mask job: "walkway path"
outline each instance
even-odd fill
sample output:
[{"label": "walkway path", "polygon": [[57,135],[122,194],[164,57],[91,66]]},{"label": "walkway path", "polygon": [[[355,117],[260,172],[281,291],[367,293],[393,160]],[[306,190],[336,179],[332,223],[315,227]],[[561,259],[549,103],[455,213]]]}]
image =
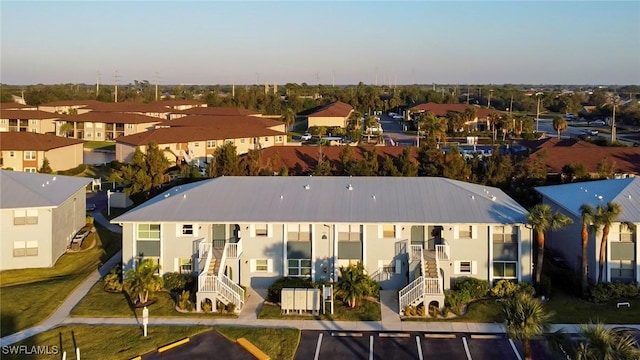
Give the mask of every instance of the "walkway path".
[{"label": "walkway path", "polygon": [[381,313],[381,317],[382,323],[385,328],[396,328],[401,327],[401,320],[399,316],[399,307],[397,291],[393,290],[381,290],[380,293]]}]

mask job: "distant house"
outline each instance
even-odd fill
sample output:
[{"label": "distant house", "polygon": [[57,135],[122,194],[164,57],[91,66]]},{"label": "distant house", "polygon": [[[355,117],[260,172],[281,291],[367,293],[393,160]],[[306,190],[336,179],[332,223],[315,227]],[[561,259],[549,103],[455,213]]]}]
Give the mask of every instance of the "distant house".
[{"label": "distant house", "polygon": [[179,118],[190,115],[195,115],[218,116],[216,117],[225,116],[244,116],[261,117],[262,114],[249,110],[243,108],[229,107],[193,107],[193,108],[178,110],[171,112],[170,117],[171,120]]},{"label": "distant house", "polygon": [[174,110],[185,110],[194,108],[207,107],[207,104],[196,100],[191,100],[169,99],[157,101],[151,104],[155,104]]},{"label": "distant house", "polygon": [[445,117],[449,112],[464,113],[469,108],[473,108],[476,113],[476,118],[468,121],[465,124],[481,131],[485,130],[489,128],[492,115],[496,114],[496,111],[487,109],[472,105],[464,104],[442,104],[430,102],[417,105],[409,109],[411,113],[424,113],[428,112],[438,117]]},{"label": "distant house", "polygon": [[308,127],[343,127],[343,128],[347,127],[349,119],[354,110],[352,106],[343,102],[338,101],[331,103],[324,106],[312,113],[307,115],[308,121]]},{"label": "distant house", "polygon": [[[165,121],[160,118],[134,113],[93,111],[77,115],[62,115],[57,121],[57,129],[59,136],[67,136],[78,139],[100,141],[112,141],[120,137],[144,132]],[[71,128],[67,134],[62,134],[62,125],[66,123],[70,124]]]},{"label": "distant house", "polygon": [[521,142],[521,144],[529,148],[532,154],[529,157],[529,161],[543,160],[547,167],[549,175],[554,175],[561,174],[564,166],[569,164],[574,165],[581,164],[585,165],[592,177],[599,177],[598,164],[606,162],[613,166],[614,176],[619,177],[624,177],[640,175],[640,148],[634,147],[606,147],[600,146],[584,141],[576,139],[568,139],[546,138],[541,140]]},{"label": "distant house", "polygon": [[16,171],[30,172],[35,173],[41,168],[45,157],[49,162],[50,166],[54,171],[74,168],[83,163],[83,141],[80,140],[48,135],[26,132],[0,132],[0,168],[10,168]]},{"label": "distant house", "polygon": [[56,175],[38,174],[0,170],[0,240],[0,270],[49,267],[53,266],[58,258],[64,253],[76,232],[85,225],[86,193],[85,187],[90,183],[92,179]]},{"label": "distant house", "polygon": [[[581,267],[581,237],[582,225],[580,207],[584,204],[589,204],[594,208],[599,205],[605,205],[609,202],[614,202],[623,209],[617,221],[612,224],[608,237],[603,282],[640,282],[640,205],[640,178],[627,178],[584,182],[551,186],[537,187],[536,191],[542,195],[543,202],[550,205],[554,211],[559,211],[570,217],[573,221],[573,225],[548,233],[546,240],[546,246],[564,257],[566,264],[579,274]],[[598,263],[602,233],[602,227],[595,227],[590,223],[588,234],[589,238],[589,244],[587,252],[588,266],[588,278],[593,282],[598,281]],[[634,224],[630,227],[624,223]]]},{"label": "distant house", "polygon": [[45,103],[38,106],[38,109],[44,111],[59,114],[81,114],[92,111],[86,107],[93,104],[98,105],[104,103],[96,100],[60,100],[62,101],[57,101]]},{"label": "distant house", "polygon": [[59,119],[60,115],[39,110],[19,109],[6,109],[2,108],[0,112],[0,132],[33,132],[43,134],[55,134],[56,129],[55,125],[55,121]]},{"label": "distant house", "polygon": [[597,106],[593,106],[585,105],[584,107],[583,105],[579,111],[579,113],[580,115],[585,116],[590,114],[597,110]]},{"label": "distant house", "polygon": [[[285,145],[287,140],[284,132],[271,129],[262,125],[258,122],[247,122],[219,121],[215,125],[205,126],[178,126],[158,128],[133,135],[117,138],[116,143],[116,160],[128,163],[131,159],[137,147],[144,152],[147,145],[153,142],[159,145],[160,149],[163,149],[168,160],[172,162],[180,162],[184,161],[196,165],[203,165],[210,162],[216,149],[227,143],[235,144],[237,154],[244,154],[250,150]],[[170,122],[183,120],[179,119]]]}]

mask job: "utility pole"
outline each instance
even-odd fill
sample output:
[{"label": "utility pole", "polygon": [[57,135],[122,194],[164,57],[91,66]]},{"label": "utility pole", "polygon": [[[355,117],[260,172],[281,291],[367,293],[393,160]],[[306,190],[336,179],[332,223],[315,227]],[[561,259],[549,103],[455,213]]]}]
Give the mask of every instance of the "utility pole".
[{"label": "utility pole", "polygon": [[260,81],[260,74],[258,71],[256,74],[256,85],[259,85]]},{"label": "utility pole", "polygon": [[378,84],[378,69],[376,65],[375,72],[375,85],[377,88]]},{"label": "utility pole", "polygon": [[468,86],[467,93],[467,104],[469,104],[470,100],[470,89]]},{"label": "utility pole", "polygon": [[235,98],[235,80],[232,80],[232,98]]},{"label": "utility pole", "polygon": [[335,71],[332,71],[332,87],[335,87]]},{"label": "utility pole", "polygon": [[317,86],[319,87],[320,84],[319,79],[319,72],[316,72],[316,78]]},{"label": "utility pole", "polygon": [[156,70],[155,75],[155,101],[158,101],[158,73]]},{"label": "utility pole", "polygon": [[115,70],[115,76],[114,74],[115,84],[115,101],[117,104],[118,100],[118,78],[119,80],[118,72],[119,71]]},{"label": "utility pole", "polygon": [[492,94],[494,90],[489,90],[489,93],[488,104],[487,108],[490,109],[490,103]]},{"label": "utility pole", "polygon": [[512,112],[513,102],[513,93],[511,96],[509,111],[510,116]]},{"label": "utility pole", "polygon": [[96,98],[99,94],[99,88],[100,78],[101,74],[100,71],[96,71],[97,76],[96,89]]},{"label": "utility pole", "polygon": [[613,101],[613,112],[612,116],[611,133],[611,142],[614,143],[616,142],[617,138],[615,121],[616,109],[617,98],[617,94],[614,94]]},{"label": "utility pole", "polygon": [[536,93],[537,98],[538,96],[537,103],[536,121],[536,132],[539,132],[539,123],[540,101],[540,97],[541,93]]}]

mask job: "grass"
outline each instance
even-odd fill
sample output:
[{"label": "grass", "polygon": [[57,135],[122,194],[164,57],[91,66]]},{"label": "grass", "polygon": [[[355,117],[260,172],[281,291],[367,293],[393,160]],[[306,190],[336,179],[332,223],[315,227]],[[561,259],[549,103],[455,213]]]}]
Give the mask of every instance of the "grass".
[{"label": "grass", "polygon": [[[18,345],[35,346],[49,346],[48,351],[53,351],[54,345],[59,352],[55,355],[39,354],[32,354],[27,357],[34,360],[60,358],[62,351],[67,351],[67,358],[75,358],[74,342],[80,349],[82,359],[99,359],[103,360],[128,359],[154,350],[163,345],[209,330],[211,328],[200,326],[149,326],[147,337],[143,337],[142,330],[137,326],[69,325],[56,328],[36,335],[14,345]],[[2,360],[24,359],[26,355],[6,355],[3,351]]]},{"label": "grass", "polygon": [[300,320],[318,320],[341,321],[377,321],[381,320],[381,309],[379,303],[370,301],[364,301],[360,303],[358,308],[352,309],[347,306],[337,299],[334,305],[334,314],[307,315],[293,314],[285,315],[281,314],[281,310],[280,306],[264,303],[258,316],[259,319],[277,319]]},{"label": "grass", "polygon": [[[130,317],[134,316],[134,309],[126,295],[123,293],[108,293],[103,290],[103,281],[98,281],[89,292],[71,311],[71,316],[102,317]],[[152,298],[157,301],[148,307],[151,316],[160,317],[185,317],[208,318],[235,318],[238,316],[231,314],[207,313],[182,313],[175,310],[175,303],[168,292],[157,292]],[[139,308],[135,310],[135,317],[142,317],[142,309]]]},{"label": "grass", "polygon": [[268,355],[273,359],[279,359],[288,360],[293,359],[300,340],[300,330],[288,328],[264,328],[242,327],[229,327],[225,326],[215,328],[220,334],[233,341],[244,337]]},{"label": "grass", "polygon": [[48,317],[63,303],[66,298],[82,281],[120,248],[120,240],[119,235],[112,234],[96,223],[97,232],[91,235],[96,243],[95,247],[85,252],[73,253],[68,253],[61,256],[52,268],[37,268],[0,271],[0,313],[2,324],[0,331],[0,337],[34,326]]},{"label": "grass", "polygon": [[604,304],[596,304],[573,297],[559,289],[554,289],[549,301],[546,305],[548,309],[555,313],[553,321],[557,323],[586,323],[598,321],[611,324],[637,324],[640,317],[640,300],[624,300],[630,303],[630,307],[617,308],[616,302]]},{"label": "grass", "polygon": [[115,144],[114,142],[102,141],[88,141],[84,143],[84,148],[89,149],[94,149],[111,151],[115,151]]},{"label": "grass", "polygon": [[433,322],[437,321],[444,322],[463,322],[486,323],[500,323],[504,322],[504,317],[502,313],[502,307],[500,302],[498,302],[494,299],[481,299],[468,304],[467,309],[464,315],[453,318],[433,318],[429,316],[421,318],[419,317],[413,317],[404,319],[403,321],[410,321]]}]

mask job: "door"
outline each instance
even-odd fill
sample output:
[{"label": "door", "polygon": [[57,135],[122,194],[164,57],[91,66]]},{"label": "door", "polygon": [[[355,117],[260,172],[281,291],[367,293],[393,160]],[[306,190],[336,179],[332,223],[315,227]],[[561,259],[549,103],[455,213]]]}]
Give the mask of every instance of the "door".
[{"label": "door", "polygon": [[443,227],[441,226],[429,226],[428,229],[429,236],[428,240],[428,244],[427,246],[428,250],[435,250],[435,245],[441,245],[442,243],[442,237]]},{"label": "door", "polygon": [[412,226],[411,229],[411,245],[424,245],[424,239],[425,227],[423,226]]},{"label": "door", "polygon": [[224,224],[214,224],[213,226],[212,235],[212,239],[214,248],[224,248],[226,241],[226,225]]}]

